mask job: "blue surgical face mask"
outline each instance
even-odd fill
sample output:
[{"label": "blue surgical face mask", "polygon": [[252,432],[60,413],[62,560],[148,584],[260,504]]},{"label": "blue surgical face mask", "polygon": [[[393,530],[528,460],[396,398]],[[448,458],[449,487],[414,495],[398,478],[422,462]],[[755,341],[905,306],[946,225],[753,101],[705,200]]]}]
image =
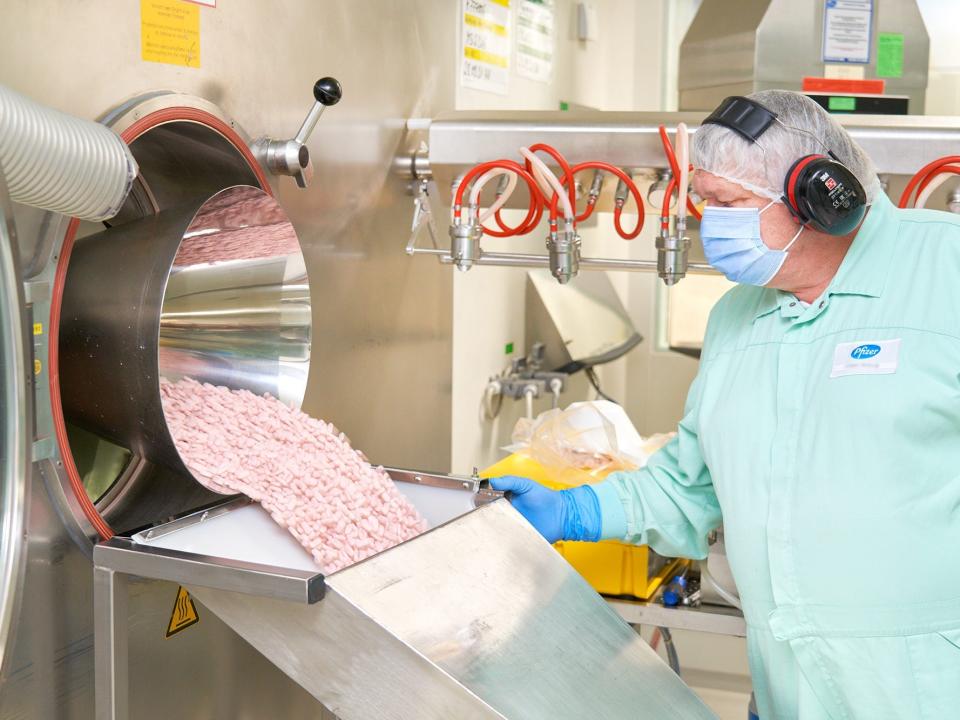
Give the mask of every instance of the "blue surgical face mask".
[{"label": "blue surgical face mask", "polygon": [[787,246],[780,250],[771,249],[761,239],[759,215],[777,202],[773,200],[763,208],[735,208],[708,206],[703,211],[700,227],[701,240],[707,262],[733,282],[752,285],[763,286],[771,281],[784,264],[789,250],[803,230],[802,226]]}]

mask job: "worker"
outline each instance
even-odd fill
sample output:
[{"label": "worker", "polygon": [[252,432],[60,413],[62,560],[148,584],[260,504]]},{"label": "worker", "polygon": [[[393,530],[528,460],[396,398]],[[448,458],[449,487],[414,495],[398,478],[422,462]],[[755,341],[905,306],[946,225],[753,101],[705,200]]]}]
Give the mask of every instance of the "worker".
[{"label": "worker", "polygon": [[896,209],[885,196],[871,160],[835,119],[804,95],[774,89],[724,101],[695,134],[692,150],[694,190],[707,202],[699,230],[706,258],[736,284],[711,310],[700,367],[675,438],[640,470],[614,473],[596,485],[555,492],[520,477],[503,477],[492,482],[549,541],[614,539],[650,546],[661,555],[705,558],[708,534],[723,520],[726,548],[746,619],[749,662],[761,720],[868,720],[960,717],[960,291],[960,218],[944,212]]}]

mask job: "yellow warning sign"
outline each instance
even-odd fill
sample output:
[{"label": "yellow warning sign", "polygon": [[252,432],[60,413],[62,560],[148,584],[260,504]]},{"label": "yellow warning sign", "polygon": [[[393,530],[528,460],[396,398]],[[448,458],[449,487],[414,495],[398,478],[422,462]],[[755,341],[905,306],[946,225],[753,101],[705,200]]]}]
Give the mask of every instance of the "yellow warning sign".
[{"label": "yellow warning sign", "polygon": [[141,58],[146,61],[200,68],[200,8],[195,4],[178,0],[141,0]]},{"label": "yellow warning sign", "polygon": [[38,336],[43,334],[43,324],[39,322],[35,322],[33,325],[33,335]]},{"label": "yellow warning sign", "polygon": [[180,586],[178,590],[176,599],[166,633],[166,638],[169,638],[175,634],[199,622],[199,616],[194,603],[187,590]]}]

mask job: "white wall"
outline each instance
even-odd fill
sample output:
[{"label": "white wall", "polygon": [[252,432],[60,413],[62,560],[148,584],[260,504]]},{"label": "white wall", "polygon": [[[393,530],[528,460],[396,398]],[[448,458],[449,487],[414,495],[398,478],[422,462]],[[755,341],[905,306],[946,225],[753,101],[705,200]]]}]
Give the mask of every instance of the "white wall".
[{"label": "white wall", "polygon": [[958,42],[958,19],[960,19],[960,4],[955,0],[917,0],[930,40],[930,64],[926,102],[926,115],[960,115],[960,42]]},{"label": "white wall", "polygon": [[[662,36],[669,0],[593,0],[597,21],[597,40],[582,42],[575,39],[575,1],[556,0],[556,42],[553,80],[549,85],[512,76],[509,96],[457,87],[457,110],[494,109],[556,109],[562,101],[603,110],[659,110],[664,88],[661,80]],[[485,467],[504,455],[498,448],[507,443],[516,420],[524,414],[523,402],[506,400],[496,421],[484,421],[480,416],[480,404],[488,378],[499,373],[510,360],[503,352],[507,343],[514,343],[514,358],[524,355],[529,340],[524,337],[525,270],[486,267],[457,274],[454,281],[454,312],[453,431],[452,471],[467,472],[475,466]],[[654,312],[654,276],[611,273],[612,280],[639,331],[647,340],[627,357],[598,369],[604,391],[623,402],[643,432],[668,429],[675,423],[690,374],[681,371],[676,380],[650,382],[654,370],[672,371],[676,355],[665,363],[638,359],[651,354]],[[642,236],[628,244],[613,233],[611,215],[602,214],[582,227],[584,255],[653,257],[653,222],[649,220]],[[539,232],[521,239],[483,239],[487,250],[543,253],[544,233]],[[582,374],[573,378],[562,398],[563,405],[594,396]],[[651,401],[646,387],[674,388],[669,399]],[[549,408],[548,399],[538,401],[535,412]],[[682,366],[692,362],[678,358]]]}]

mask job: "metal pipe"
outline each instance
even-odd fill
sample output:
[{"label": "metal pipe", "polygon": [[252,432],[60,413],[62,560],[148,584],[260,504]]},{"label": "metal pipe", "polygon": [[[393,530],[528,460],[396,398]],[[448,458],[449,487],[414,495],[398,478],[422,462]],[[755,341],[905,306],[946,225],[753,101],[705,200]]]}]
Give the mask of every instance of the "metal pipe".
[{"label": "metal pipe", "polygon": [[666,627],[660,627],[659,629],[668,658],[668,662],[672,670],[680,677],[681,672],[678,654],[673,640],[671,631]]},{"label": "metal pipe", "polygon": [[[532,254],[487,252],[483,251],[474,264],[481,265],[507,267],[525,267],[532,268],[549,267],[549,256]],[[580,269],[599,270],[616,270],[636,272],[657,272],[658,266],[657,261],[608,258],[580,258]],[[410,254],[420,254],[436,256],[442,264],[454,264],[448,250],[427,248],[414,248]],[[700,274],[715,275],[719,273],[707,263],[688,263],[687,274]]]}]

